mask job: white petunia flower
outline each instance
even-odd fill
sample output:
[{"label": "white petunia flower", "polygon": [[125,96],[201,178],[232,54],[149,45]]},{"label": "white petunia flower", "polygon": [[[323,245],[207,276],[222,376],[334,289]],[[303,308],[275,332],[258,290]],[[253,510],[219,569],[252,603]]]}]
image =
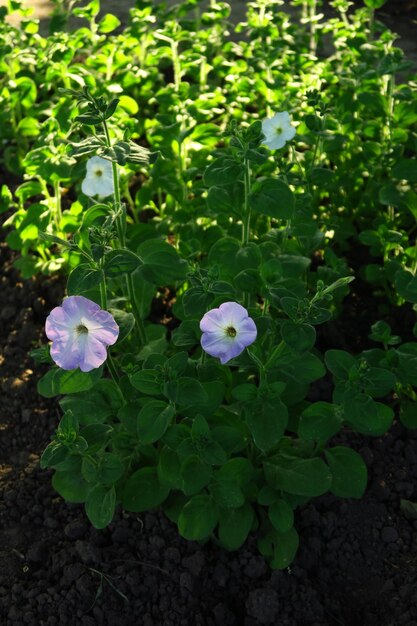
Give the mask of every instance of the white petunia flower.
[{"label": "white petunia flower", "polygon": [[292,139],[295,135],[296,131],[295,127],[291,125],[291,119],[288,111],[276,113],[273,117],[264,119],[262,122],[262,130],[265,137],[264,144],[272,150],[282,148],[286,142]]},{"label": "white petunia flower", "polygon": [[86,174],[81,186],[82,192],[86,195],[91,197],[94,196],[105,197],[114,193],[112,166],[111,161],[98,156],[94,156],[87,161]]}]

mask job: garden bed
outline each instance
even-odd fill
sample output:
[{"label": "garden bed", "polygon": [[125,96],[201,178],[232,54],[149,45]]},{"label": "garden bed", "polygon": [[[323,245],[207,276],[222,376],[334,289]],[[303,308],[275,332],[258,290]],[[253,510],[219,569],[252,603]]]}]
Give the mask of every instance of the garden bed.
[{"label": "garden bed", "polygon": [[[417,551],[415,540],[417,521],[408,520],[400,508],[400,499],[416,500],[417,458],[417,432],[407,431],[398,423],[382,438],[366,438],[350,433],[345,442],[361,453],[369,469],[369,486],[362,501],[344,500],[326,494],[297,512],[300,536],[300,548],[294,563],[285,571],[271,571],[257,551],[254,535],[237,553],[228,553],[211,543],[202,545],[179,538],[176,528],[161,514],[117,514],[109,528],[99,531],[92,528],[81,505],[66,504],[50,485],[51,473],[39,470],[39,456],[58,423],[57,403],[39,399],[35,384],[41,373],[27,354],[31,347],[44,339],[43,325],[46,313],[60,298],[64,287],[59,280],[41,277],[23,282],[11,264],[12,254],[2,243],[1,376],[2,395],[0,457],[1,464],[0,553],[0,622],[5,626],[35,625],[113,625],[174,626],[181,625],[234,626],[278,623],[282,626],[358,626],[417,625]],[[331,336],[331,341],[349,344],[351,337],[343,337],[343,320],[324,328],[322,341]],[[328,387],[315,387],[316,399],[326,398]]]},{"label": "garden bed", "polygon": [[[37,24],[24,22],[20,32],[1,25],[6,54],[0,69],[2,109],[0,189],[1,232],[0,383],[0,626],[41,625],[278,626],[417,626],[417,428],[416,409],[417,197],[412,187],[417,180],[415,80],[401,84],[409,68],[390,33],[373,21],[376,0],[347,20],[342,3],[339,16],[316,30],[314,11],[295,26],[283,15],[259,0],[229,41],[223,41],[229,7],[211,2],[209,12],[187,18],[188,4],[173,9],[176,20],[154,23],[146,8],[132,12],[132,23],[117,36],[118,21],[111,17],[96,21],[97,3],[77,15],[90,25],[69,34],[58,31],[38,45]],[[334,54],[325,55],[332,36]]]}]

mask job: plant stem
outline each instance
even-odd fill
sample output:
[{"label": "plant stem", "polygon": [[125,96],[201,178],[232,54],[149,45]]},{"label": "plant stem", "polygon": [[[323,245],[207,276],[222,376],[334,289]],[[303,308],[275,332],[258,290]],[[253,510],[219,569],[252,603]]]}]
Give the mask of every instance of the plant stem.
[{"label": "plant stem", "polygon": [[[106,364],[112,378],[117,385],[119,377],[114,363],[108,349],[107,356]],[[104,280],[100,282],[100,295],[101,307],[103,310],[107,310],[107,294],[105,281]]]},{"label": "plant stem", "polygon": [[[112,161],[112,168],[114,192],[114,199],[116,214],[116,226],[120,247],[126,250],[125,229],[125,222],[126,216],[121,201],[119,176],[116,162]],[[146,345],[146,335],[143,321],[135,298],[133,281],[131,275],[127,274],[125,279],[128,297],[132,308],[132,312],[135,318],[136,324],[136,328],[141,345]],[[108,147],[111,146],[109,131],[105,120],[103,120],[103,125]]]},{"label": "plant stem", "polygon": [[[244,215],[242,227],[242,247],[248,243],[250,234],[250,227],[251,211],[249,203],[249,195],[251,183],[251,177],[250,166],[249,162],[246,158],[244,161]],[[250,295],[246,290],[243,294],[243,307],[248,308],[250,299]]]},{"label": "plant stem", "polygon": [[285,342],[282,339],[281,342],[276,347],[267,361],[264,365],[264,369],[267,370],[268,368],[273,362],[284,350],[286,346]]},{"label": "plant stem", "polygon": [[244,216],[242,228],[242,244],[244,245],[248,243],[250,234],[250,228],[251,210],[249,204],[249,195],[251,183],[251,177],[250,166],[249,162],[246,158],[244,161]]},{"label": "plant stem", "polygon": [[62,221],[61,199],[61,192],[60,188],[59,181],[55,180],[54,183],[55,206],[56,211],[55,214],[55,222],[58,230],[60,229],[61,219]]}]

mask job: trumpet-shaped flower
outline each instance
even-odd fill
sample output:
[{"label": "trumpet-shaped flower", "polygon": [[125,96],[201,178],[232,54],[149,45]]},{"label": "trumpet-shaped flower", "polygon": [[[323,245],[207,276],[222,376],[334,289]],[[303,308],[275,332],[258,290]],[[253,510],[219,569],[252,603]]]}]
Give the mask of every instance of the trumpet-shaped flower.
[{"label": "trumpet-shaped flower", "polygon": [[296,131],[295,127],[291,125],[291,119],[288,112],[284,111],[284,112],[275,113],[273,117],[264,119],[262,122],[262,131],[265,137],[264,144],[272,150],[282,148],[286,142],[292,139],[295,135]]},{"label": "trumpet-shaped flower", "polygon": [[98,156],[94,156],[87,161],[86,174],[81,186],[82,192],[86,195],[91,197],[94,196],[105,197],[114,193],[112,166],[111,162],[108,160]]},{"label": "trumpet-shaped flower", "polygon": [[220,305],[220,307],[211,310],[204,315],[200,322],[200,328],[203,333],[201,339],[201,343],[203,350],[212,356],[219,358],[222,365],[242,353],[244,349],[255,341],[257,334],[256,326],[252,318],[248,317],[248,311],[242,306],[235,302],[227,302]]},{"label": "trumpet-shaped flower", "polygon": [[70,296],[63,301],[62,305],[53,309],[46,319],[45,331],[47,336],[52,342],[50,353],[55,363],[64,370],[72,370],[78,367],[84,372],[88,372],[102,365],[107,357],[106,347],[113,344],[118,340],[119,328],[111,314],[104,310],[96,303],[82,296]]}]

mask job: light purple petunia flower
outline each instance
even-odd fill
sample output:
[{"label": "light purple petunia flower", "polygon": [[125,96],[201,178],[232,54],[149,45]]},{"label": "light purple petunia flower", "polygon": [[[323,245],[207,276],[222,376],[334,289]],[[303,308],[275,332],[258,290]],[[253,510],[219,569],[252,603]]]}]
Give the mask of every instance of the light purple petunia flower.
[{"label": "light purple petunia flower", "polygon": [[226,363],[231,359],[242,353],[244,349],[255,341],[257,334],[256,326],[252,318],[248,317],[248,311],[242,306],[235,302],[227,302],[220,305],[220,307],[211,310],[204,315],[200,322],[200,328],[203,333],[201,339],[201,343],[203,350],[212,356],[219,358],[222,364]]},{"label": "light purple petunia flower", "polygon": [[116,343],[119,333],[119,328],[111,314],[104,310],[96,303],[82,296],[70,296],[63,301],[62,305],[53,309],[46,319],[45,330],[47,337],[52,341],[51,356],[55,363],[64,370],[72,370],[78,367],[84,372],[88,372],[102,365],[107,357],[106,346]]}]

